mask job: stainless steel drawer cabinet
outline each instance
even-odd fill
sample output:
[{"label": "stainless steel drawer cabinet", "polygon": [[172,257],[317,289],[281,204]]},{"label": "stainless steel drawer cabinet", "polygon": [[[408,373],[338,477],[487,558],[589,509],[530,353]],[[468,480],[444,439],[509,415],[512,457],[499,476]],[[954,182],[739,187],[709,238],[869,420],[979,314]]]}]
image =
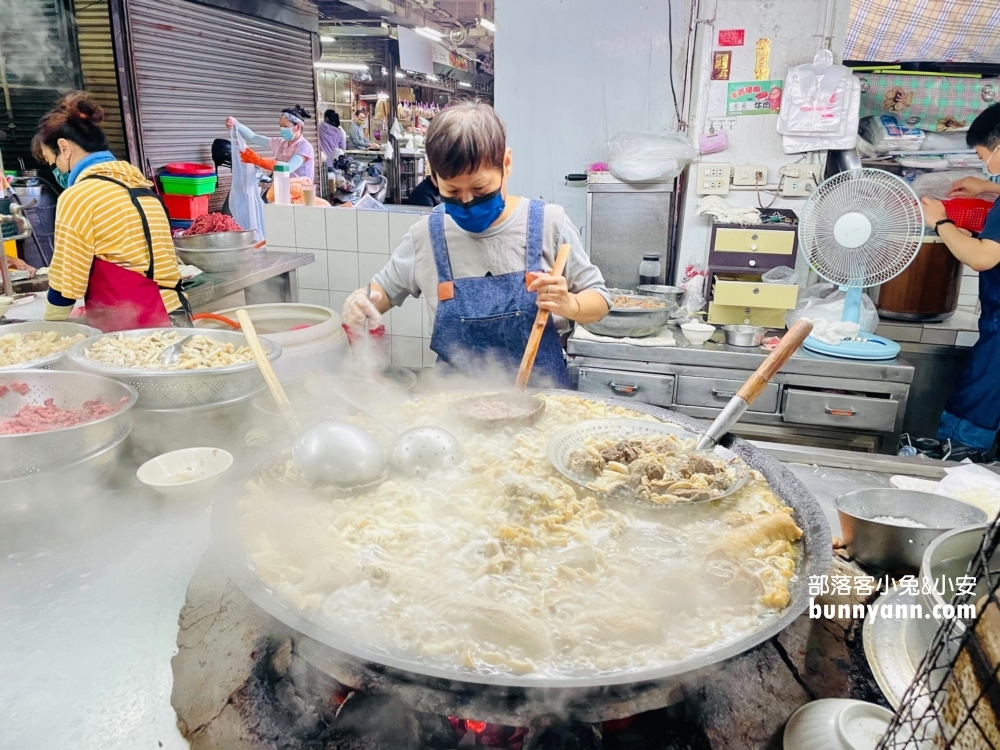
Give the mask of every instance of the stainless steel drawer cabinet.
[{"label": "stainless steel drawer cabinet", "polygon": [[660,375],[589,368],[580,368],[578,390],[584,392],[605,396],[611,396],[653,405],[666,407],[672,405],[675,378],[671,375]]},{"label": "stainless steel drawer cabinet", "polygon": [[[695,407],[724,407],[744,383],[736,380],[703,378],[684,375],[678,376],[676,404]],[[778,410],[780,386],[771,382],[749,408],[750,412],[766,413],[773,414]]]},{"label": "stainless steel drawer cabinet", "polygon": [[827,393],[790,388],[786,390],[783,420],[790,423],[851,428],[860,430],[887,431],[891,430],[896,419],[899,403],[892,399]]}]

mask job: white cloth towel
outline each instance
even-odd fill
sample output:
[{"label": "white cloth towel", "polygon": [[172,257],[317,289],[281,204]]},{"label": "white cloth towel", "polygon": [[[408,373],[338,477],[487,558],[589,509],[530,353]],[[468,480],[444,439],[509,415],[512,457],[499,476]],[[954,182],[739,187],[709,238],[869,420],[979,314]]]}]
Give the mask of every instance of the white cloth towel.
[{"label": "white cloth towel", "polygon": [[857,339],[860,329],[859,324],[846,321],[832,321],[820,318],[812,320],[813,326],[812,337],[831,345],[839,345],[842,341]]},{"label": "white cloth towel", "polygon": [[580,340],[616,343],[623,343],[645,347],[667,346],[669,347],[676,346],[676,342],[672,331],[668,328],[666,328],[658,334],[654,336],[639,338],[620,338],[596,335],[590,332],[578,325],[575,330],[574,337]]}]

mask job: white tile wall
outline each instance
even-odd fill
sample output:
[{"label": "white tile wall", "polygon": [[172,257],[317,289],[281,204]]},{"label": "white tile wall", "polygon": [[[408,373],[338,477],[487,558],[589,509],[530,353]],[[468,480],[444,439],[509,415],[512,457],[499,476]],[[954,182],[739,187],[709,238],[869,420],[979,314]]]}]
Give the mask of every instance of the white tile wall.
[{"label": "white tile wall", "polygon": [[327,226],[326,217],[327,209],[323,207],[302,206],[293,206],[296,246],[301,249],[310,249],[327,250]]},{"label": "white tile wall", "polygon": [[964,331],[957,332],[956,341],[956,345],[960,347],[972,347],[978,340],[980,335],[978,332]]},{"label": "white tile wall", "polygon": [[979,289],[979,281],[978,276],[963,276],[960,289],[960,295],[978,295]]},{"label": "white tile wall", "polygon": [[[413,224],[421,220],[424,214],[398,211],[364,211],[319,207],[269,205],[265,205],[265,221],[269,250],[277,252],[309,252],[315,255],[315,262],[298,270],[299,297],[303,302],[328,306],[339,314],[348,295],[380,271]],[[437,356],[429,349],[431,322],[424,300],[407,299],[402,306],[387,313],[383,320],[392,341],[391,348],[393,363],[414,368],[432,367]]]}]

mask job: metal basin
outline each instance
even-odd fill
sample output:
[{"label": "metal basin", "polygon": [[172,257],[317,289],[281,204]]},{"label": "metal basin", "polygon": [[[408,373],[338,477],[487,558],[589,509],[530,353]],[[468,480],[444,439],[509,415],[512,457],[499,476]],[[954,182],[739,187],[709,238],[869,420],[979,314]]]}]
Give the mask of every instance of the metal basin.
[{"label": "metal basin", "polygon": [[[824,513],[813,496],[783,465],[744,441],[729,435],[721,442],[766,477],[775,493],[793,509],[795,521],[803,531],[798,571],[790,584],[790,604],[780,615],[739,640],[665,666],[632,669],[598,674],[562,675],[555,677],[521,676],[515,674],[470,672],[430,665],[416,656],[385,653],[366,644],[363,634],[330,630],[308,620],[255,576],[239,535],[236,503],[242,495],[237,489],[215,501],[212,516],[213,547],[231,578],[254,603],[297,633],[295,647],[320,669],[342,676],[350,684],[371,679],[367,686],[376,691],[398,688],[400,697],[414,703],[437,696],[444,701],[454,700],[452,716],[469,712],[469,695],[488,710],[480,718],[493,721],[551,712],[553,704],[565,709],[566,713],[596,721],[632,714],[668,705],[671,687],[694,677],[701,670],[738,655],[776,635],[800,615],[808,605],[808,583],[811,576],[828,575],[831,557],[830,530]],[[568,395],[650,414],[691,431],[700,429],[700,422],[650,405],[568,391],[550,391],[554,395]]]},{"label": "metal basin", "polygon": [[[835,502],[848,550],[858,561],[884,571],[915,572],[920,568],[925,551],[934,540],[951,529],[984,523],[987,519],[986,512],[975,506],[950,498],[930,493],[890,488],[874,488],[852,492],[837,498]],[[908,519],[921,523],[923,527],[898,525],[871,519],[880,517]]]},{"label": "metal basin", "polygon": [[135,404],[139,396],[132,387],[114,380],[86,373],[36,370],[23,370],[0,373],[0,386],[21,383],[29,385],[28,395],[22,397],[11,393],[0,399],[0,419],[12,417],[23,404],[40,404],[49,398],[54,399],[55,405],[64,409],[79,409],[84,402],[97,399],[112,404],[122,403],[122,408],[116,413],[85,424],[42,432],[18,435],[0,435],[0,482],[65,467],[97,454],[128,435],[132,425],[130,410]]},{"label": "metal basin", "polygon": [[765,329],[759,326],[743,325],[726,325],[722,327],[724,333],[725,343],[729,345],[743,347],[757,347],[761,345],[765,334]]},{"label": "metal basin", "polygon": [[637,290],[640,295],[657,297],[674,303],[679,304],[684,291],[681,287],[662,285],[638,285]]},{"label": "metal basin", "polygon": [[177,252],[183,263],[196,266],[206,273],[222,273],[236,271],[248,266],[253,259],[254,249],[253,244],[241,247],[217,249],[187,249],[177,248]]},{"label": "metal basin", "polygon": [[252,247],[256,242],[254,230],[233,232],[219,232],[186,236],[179,236],[174,238],[174,245],[179,251],[230,250]]},{"label": "metal basin", "polygon": [[[660,308],[635,308],[613,307],[603,319],[592,323],[582,324],[585,329],[593,334],[618,338],[638,338],[656,335],[662,331],[678,308],[677,304],[663,299],[664,306]],[[631,296],[630,299],[648,301],[650,297]]]},{"label": "metal basin", "polygon": [[[99,329],[76,323],[62,322],[36,321],[11,324],[0,326],[0,336],[18,333],[23,334],[38,332],[56,331],[62,336],[70,337],[82,334],[88,338],[100,333]],[[0,373],[14,370],[37,369],[50,369],[58,366],[61,361],[67,356],[69,349],[43,357],[18,363],[5,367],[0,367]]]}]

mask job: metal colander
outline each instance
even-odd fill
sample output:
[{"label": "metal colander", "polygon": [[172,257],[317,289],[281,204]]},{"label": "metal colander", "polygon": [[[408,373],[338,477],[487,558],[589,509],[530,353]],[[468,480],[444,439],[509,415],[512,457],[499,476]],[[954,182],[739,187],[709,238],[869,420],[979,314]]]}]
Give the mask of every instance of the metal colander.
[{"label": "metal colander", "polygon": [[120,441],[129,434],[132,425],[130,410],[139,397],[136,391],[124,383],[86,373],[36,370],[0,373],[0,386],[27,384],[29,390],[23,396],[12,389],[0,398],[0,422],[11,417],[25,404],[40,404],[51,398],[57,407],[64,409],[79,409],[85,401],[98,400],[112,404],[123,404],[119,411],[101,419],[81,425],[43,432],[18,435],[0,435],[0,481],[17,478],[62,468],[101,451]]},{"label": "metal colander", "polygon": [[[88,358],[85,351],[102,337],[98,336],[78,343],[69,350],[67,360],[74,368],[111,378],[131,386],[139,393],[138,410],[168,410],[236,403],[252,398],[265,390],[265,384],[255,361],[224,367],[177,371],[143,370],[104,365]],[[203,329],[155,328],[126,331],[115,335],[136,338],[172,331],[183,337],[189,335],[201,335],[214,341],[246,346],[246,339],[241,332]],[[281,347],[263,337],[261,341],[270,362],[274,361],[281,355]]]},{"label": "metal colander", "polygon": [[[0,325],[0,337],[12,334],[26,334],[40,332],[57,331],[61,336],[70,337],[82,334],[89,338],[101,332],[97,329],[89,326],[71,322],[39,321]],[[57,366],[60,361],[67,355],[67,349],[44,357],[20,362],[7,366],[0,366],[0,373],[14,370],[37,369],[49,369]]]}]

